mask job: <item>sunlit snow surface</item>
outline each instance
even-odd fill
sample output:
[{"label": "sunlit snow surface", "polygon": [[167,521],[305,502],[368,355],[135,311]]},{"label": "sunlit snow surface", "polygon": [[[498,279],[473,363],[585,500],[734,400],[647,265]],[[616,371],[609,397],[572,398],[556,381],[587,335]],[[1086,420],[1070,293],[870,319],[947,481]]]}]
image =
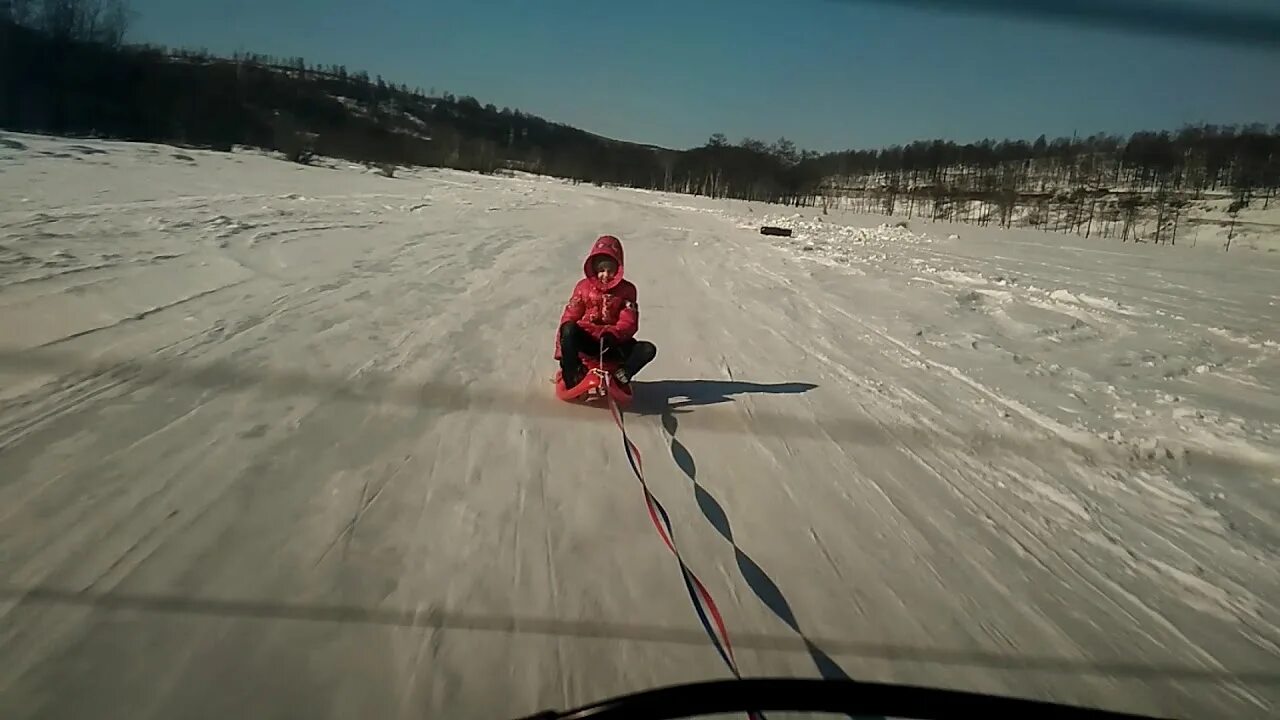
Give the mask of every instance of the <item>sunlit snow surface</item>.
[{"label": "sunlit snow surface", "polygon": [[[303,167],[255,151],[231,153],[3,133],[0,147],[0,718],[511,717],[663,684],[726,676],[650,521],[607,413],[558,403],[551,390],[553,330],[591,239],[608,231],[624,239],[627,276],[640,287],[641,336],[659,345],[658,359],[641,374],[629,428],[684,554],[723,610],[744,675],[830,675],[977,690],[1182,717],[1273,717],[1280,691],[1280,252],[1147,245],[595,187],[530,176],[490,177],[433,169],[400,170],[393,179],[343,161]],[[794,228],[792,238],[760,236],[761,223]]]}]

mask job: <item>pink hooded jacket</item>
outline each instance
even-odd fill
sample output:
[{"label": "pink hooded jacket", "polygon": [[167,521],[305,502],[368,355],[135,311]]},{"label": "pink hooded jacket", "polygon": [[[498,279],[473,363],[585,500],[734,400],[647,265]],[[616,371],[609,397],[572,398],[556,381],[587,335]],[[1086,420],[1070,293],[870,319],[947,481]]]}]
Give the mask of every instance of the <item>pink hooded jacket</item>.
[{"label": "pink hooded jacket", "polygon": [[[561,316],[560,325],[572,320],[598,340],[605,332],[612,333],[619,341],[633,338],[638,329],[639,318],[636,287],[624,278],[624,254],[621,241],[616,237],[604,234],[595,241],[584,262],[583,269],[585,277],[577,282]],[[592,271],[593,260],[602,255],[613,258],[618,265],[616,274],[607,285],[601,284]],[[556,336],[555,358],[560,360],[561,354],[558,332]]]}]

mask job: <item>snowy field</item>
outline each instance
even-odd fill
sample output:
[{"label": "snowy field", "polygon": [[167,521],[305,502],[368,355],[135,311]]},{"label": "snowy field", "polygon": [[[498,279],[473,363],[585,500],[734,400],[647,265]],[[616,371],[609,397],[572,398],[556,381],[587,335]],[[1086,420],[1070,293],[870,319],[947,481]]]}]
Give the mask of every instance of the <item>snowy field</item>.
[{"label": "snowy field", "polygon": [[[304,168],[265,155],[0,134],[0,718],[505,718],[662,684],[728,676],[690,606],[677,567],[653,529],[608,413],[553,400],[553,330],[591,239],[611,231],[627,244],[627,276],[640,287],[641,336],[659,345],[627,423],[687,561],[721,606],[744,675],[840,676],[984,691],[1180,717],[1275,717],[1280,710],[1280,253],[1140,245],[915,221],[904,228],[878,225],[884,218],[838,215],[520,177],[495,178],[423,168],[387,178],[343,162]],[[795,227],[792,239],[759,236],[763,221]]]}]

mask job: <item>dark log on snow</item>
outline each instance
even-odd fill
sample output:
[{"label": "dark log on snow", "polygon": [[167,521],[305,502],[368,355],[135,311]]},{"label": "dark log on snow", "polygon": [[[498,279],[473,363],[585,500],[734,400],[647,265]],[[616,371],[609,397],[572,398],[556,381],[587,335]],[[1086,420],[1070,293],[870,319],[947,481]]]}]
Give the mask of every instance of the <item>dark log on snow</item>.
[{"label": "dark log on snow", "polygon": [[767,235],[788,237],[792,236],[792,229],[769,226],[762,226],[759,232],[763,235]]}]

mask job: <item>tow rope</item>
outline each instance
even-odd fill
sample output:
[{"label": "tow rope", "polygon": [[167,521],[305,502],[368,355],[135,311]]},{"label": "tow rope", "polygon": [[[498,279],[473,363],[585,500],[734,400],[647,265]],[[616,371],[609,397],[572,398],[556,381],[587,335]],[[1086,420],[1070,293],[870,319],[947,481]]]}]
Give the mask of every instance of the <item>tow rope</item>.
[{"label": "tow rope", "polygon": [[631,468],[641,487],[650,517],[659,535],[677,561],[687,590],[695,610],[705,630],[723,661],[735,678],[741,678],[725,623],[712,597],[704,585],[688,566],[677,548],[669,515],[649,489],[643,473],[642,459],[639,451],[626,432],[621,411],[608,391],[609,373],[603,373],[605,377],[605,395],[612,416],[622,436],[625,452]]}]

